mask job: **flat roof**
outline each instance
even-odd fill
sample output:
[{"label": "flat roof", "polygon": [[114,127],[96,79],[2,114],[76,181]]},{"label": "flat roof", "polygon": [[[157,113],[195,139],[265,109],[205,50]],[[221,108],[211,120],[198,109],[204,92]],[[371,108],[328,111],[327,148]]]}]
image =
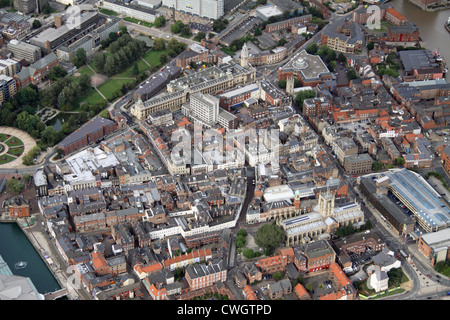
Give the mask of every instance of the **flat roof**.
[{"label": "flat roof", "polygon": [[317,55],[312,55],[306,52],[306,50],[302,50],[302,51],[293,57],[285,66],[281,67],[283,69],[292,69],[297,72],[301,72],[302,78],[307,79],[317,79],[323,74],[327,74],[331,73],[321,58]]},{"label": "flat roof", "polygon": [[450,210],[442,200],[439,194],[420,176],[406,169],[401,169],[397,170],[391,170],[380,175],[387,175],[390,179],[390,183],[389,187],[397,192],[416,209],[415,214],[428,225],[434,227],[445,227],[450,226]]}]

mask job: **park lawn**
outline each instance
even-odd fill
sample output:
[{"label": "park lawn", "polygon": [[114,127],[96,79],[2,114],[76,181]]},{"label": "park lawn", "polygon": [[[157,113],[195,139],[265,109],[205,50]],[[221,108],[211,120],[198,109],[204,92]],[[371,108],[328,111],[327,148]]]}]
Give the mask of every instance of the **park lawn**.
[{"label": "park lawn", "polygon": [[5,134],[1,133],[0,136],[0,141],[2,142],[10,138],[12,136]]},{"label": "park lawn", "polygon": [[[132,74],[134,67],[134,63],[131,63],[133,64],[124,71],[113,76],[113,78],[136,78]],[[146,64],[142,59],[138,59],[140,60],[136,61],[138,65],[139,71],[141,73],[149,68],[148,64]]]},{"label": "park lawn", "polygon": [[153,66],[157,66],[156,67],[160,65],[160,57],[162,54],[163,53],[167,53],[168,51],[168,49],[164,49],[166,50],[158,51],[150,50],[145,53],[143,57],[147,62]]},{"label": "park lawn", "polygon": [[0,156],[0,164],[4,164],[12,161],[16,159],[16,158],[6,154],[4,154]]},{"label": "park lawn", "polygon": [[12,137],[6,141],[5,140],[5,144],[6,144],[10,147],[22,146],[23,144],[23,143],[19,138],[12,136],[14,137]]},{"label": "park lawn", "polygon": [[99,86],[97,87],[102,94],[108,99],[112,97],[113,95],[117,90],[122,88],[123,85],[135,80],[129,79],[114,79],[112,78],[107,81],[103,83]]},{"label": "park lawn", "polygon": [[23,153],[24,149],[24,147],[23,146],[19,147],[9,148],[8,152],[7,153],[12,155],[15,156],[19,156]]},{"label": "park lawn", "polygon": [[[83,103],[87,103],[90,105],[92,105],[101,100],[103,100],[103,98],[95,89],[91,87],[86,94],[82,96],[78,102],[79,105]],[[76,109],[72,111],[78,112],[81,111],[80,107],[79,107]]]},{"label": "park lawn", "polygon": [[[86,74],[93,77],[94,73],[88,66],[84,66],[82,67],[76,71],[81,74],[81,75]],[[77,78],[76,76],[75,78]]]}]

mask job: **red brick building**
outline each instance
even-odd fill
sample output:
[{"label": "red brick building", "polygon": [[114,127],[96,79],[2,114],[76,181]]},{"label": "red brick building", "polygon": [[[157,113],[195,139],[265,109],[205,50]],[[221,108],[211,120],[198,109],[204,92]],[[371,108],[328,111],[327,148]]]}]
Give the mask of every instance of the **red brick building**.
[{"label": "red brick building", "polygon": [[388,41],[395,42],[412,42],[419,41],[420,35],[419,30],[413,23],[409,22],[403,25],[399,26],[393,26],[388,29],[387,36]]},{"label": "red brick building", "polygon": [[390,8],[386,10],[385,19],[387,20],[393,24],[398,26],[403,25],[408,21],[404,16],[394,9],[392,8]]},{"label": "red brick building", "polygon": [[16,218],[29,217],[30,215],[30,207],[27,200],[24,199],[23,196],[19,195],[20,196],[15,196],[5,201],[5,207],[9,212],[11,218]]},{"label": "red brick building", "polygon": [[117,129],[117,123],[111,120],[100,117],[96,117],[87,123],[74,132],[68,136],[57,145],[57,148],[60,149],[63,155],[67,155],[84,147],[88,145],[92,142],[95,142],[101,138],[113,132]]}]

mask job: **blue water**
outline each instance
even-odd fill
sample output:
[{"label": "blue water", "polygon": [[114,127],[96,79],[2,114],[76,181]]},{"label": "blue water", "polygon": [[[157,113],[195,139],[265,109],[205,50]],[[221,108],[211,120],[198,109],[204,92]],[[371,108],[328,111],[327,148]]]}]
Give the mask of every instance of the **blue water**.
[{"label": "blue water", "polygon": [[[13,274],[30,278],[39,293],[43,294],[61,289],[58,283],[49,269],[31,243],[16,223],[0,223],[0,254],[8,265]],[[21,261],[25,262],[26,266],[23,268],[16,268],[15,264]]]}]

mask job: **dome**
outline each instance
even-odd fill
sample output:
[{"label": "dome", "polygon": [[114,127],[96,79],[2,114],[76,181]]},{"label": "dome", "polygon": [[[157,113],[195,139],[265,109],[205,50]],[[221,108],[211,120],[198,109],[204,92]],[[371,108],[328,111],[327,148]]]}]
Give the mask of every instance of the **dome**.
[{"label": "dome", "polygon": [[301,57],[298,59],[293,63],[293,67],[297,69],[306,69],[308,66],[307,62],[302,58]]}]

